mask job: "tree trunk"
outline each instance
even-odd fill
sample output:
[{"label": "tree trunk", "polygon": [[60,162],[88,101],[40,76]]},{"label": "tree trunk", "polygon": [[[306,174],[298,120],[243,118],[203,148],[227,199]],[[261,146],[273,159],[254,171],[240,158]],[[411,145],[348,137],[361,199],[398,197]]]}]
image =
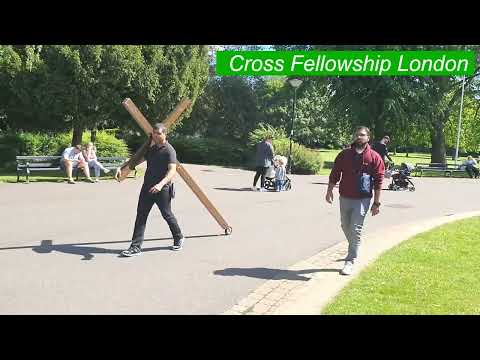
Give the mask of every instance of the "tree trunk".
[{"label": "tree trunk", "polygon": [[[375,139],[378,141],[382,139],[385,134],[385,117],[383,113],[384,112],[378,113],[379,114],[376,118],[375,127]],[[380,106],[380,104],[377,105]],[[379,108],[376,109],[379,110]]]},{"label": "tree trunk", "polygon": [[84,129],[83,126],[75,124],[73,128],[72,146],[74,146],[78,144],[82,144],[82,137]]},{"label": "tree trunk", "polygon": [[432,149],[431,156],[431,163],[439,163],[446,164],[446,148],[445,143],[444,124],[442,120],[438,120],[433,124],[433,128],[431,134]]},{"label": "tree trunk", "polygon": [[91,142],[94,143],[96,142],[97,129],[92,129],[91,132]]}]

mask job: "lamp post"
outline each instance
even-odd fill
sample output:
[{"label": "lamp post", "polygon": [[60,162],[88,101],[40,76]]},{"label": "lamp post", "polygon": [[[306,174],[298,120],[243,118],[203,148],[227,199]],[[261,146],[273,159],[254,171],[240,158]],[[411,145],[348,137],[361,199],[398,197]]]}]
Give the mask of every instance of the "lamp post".
[{"label": "lamp post", "polygon": [[462,88],[461,101],[459,118],[457,132],[456,148],[454,161],[455,165],[457,165],[460,137],[461,127],[463,108],[464,95],[465,81],[465,75],[464,75],[462,84]]},{"label": "lamp post", "polygon": [[295,78],[289,80],[290,85],[294,88],[294,95],[293,110],[293,114],[291,124],[290,138],[290,142],[288,158],[288,174],[291,174],[291,166],[292,168],[291,162],[292,142],[292,141],[294,130],[295,111],[296,107],[296,92],[298,88],[302,83],[303,81],[299,79]]}]

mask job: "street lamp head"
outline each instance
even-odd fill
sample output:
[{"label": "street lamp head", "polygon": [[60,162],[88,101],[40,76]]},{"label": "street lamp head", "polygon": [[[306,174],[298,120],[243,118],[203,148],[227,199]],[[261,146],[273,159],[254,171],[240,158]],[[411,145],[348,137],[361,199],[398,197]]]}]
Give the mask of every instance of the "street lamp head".
[{"label": "street lamp head", "polygon": [[295,78],[288,80],[291,86],[295,88],[295,89],[299,87],[302,83],[303,81],[299,79]]}]

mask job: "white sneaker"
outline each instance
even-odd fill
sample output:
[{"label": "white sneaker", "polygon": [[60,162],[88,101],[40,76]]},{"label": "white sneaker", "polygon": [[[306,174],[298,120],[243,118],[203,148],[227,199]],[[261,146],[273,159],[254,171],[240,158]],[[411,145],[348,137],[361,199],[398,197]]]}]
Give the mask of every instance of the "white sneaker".
[{"label": "white sneaker", "polygon": [[340,274],[344,275],[348,275],[347,276],[352,274],[354,269],[354,264],[350,261],[346,261],[344,267],[340,272]]},{"label": "white sneaker", "polygon": [[254,186],[251,187],[252,191],[257,191],[260,189],[258,187]]},{"label": "white sneaker", "polygon": [[261,192],[265,192],[268,190],[264,188],[260,188],[259,192],[260,191]]},{"label": "white sneaker", "polygon": [[185,239],[183,236],[182,238],[178,240],[174,240],[174,243],[171,249],[175,251],[181,250],[183,247],[183,246]]},{"label": "white sneaker", "polygon": [[104,173],[107,174],[112,170],[109,169],[104,169]]}]

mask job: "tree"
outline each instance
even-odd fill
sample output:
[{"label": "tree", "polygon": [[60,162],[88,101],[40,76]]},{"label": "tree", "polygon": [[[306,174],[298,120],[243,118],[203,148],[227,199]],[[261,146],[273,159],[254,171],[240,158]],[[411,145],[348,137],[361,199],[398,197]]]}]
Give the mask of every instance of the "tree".
[{"label": "tree", "polygon": [[[126,97],[130,97],[150,120],[162,118],[184,97],[189,97],[194,103],[204,87],[208,75],[207,46],[166,45],[162,46],[147,46],[61,45],[36,46],[35,47],[23,46],[12,48],[21,59],[22,71],[16,74],[12,89],[13,99],[5,111],[8,116],[20,121],[15,122],[17,128],[24,129],[40,128],[45,129],[73,128],[74,132],[72,143],[81,143],[83,130],[106,126],[135,127],[129,116],[119,103]],[[188,116],[190,110],[183,116]]]},{"label": "tree", "polygon": [[224,137],[241,141],[246,141],[248,134],[259,122],[261,118],[258,108],[258,102],[255,92],[250,83],[244,78],[236,77],[211,78],[208,84],[196,107],[194,109],[190,118],[179,131],[182,134],[192,134],[210,137]]}]

